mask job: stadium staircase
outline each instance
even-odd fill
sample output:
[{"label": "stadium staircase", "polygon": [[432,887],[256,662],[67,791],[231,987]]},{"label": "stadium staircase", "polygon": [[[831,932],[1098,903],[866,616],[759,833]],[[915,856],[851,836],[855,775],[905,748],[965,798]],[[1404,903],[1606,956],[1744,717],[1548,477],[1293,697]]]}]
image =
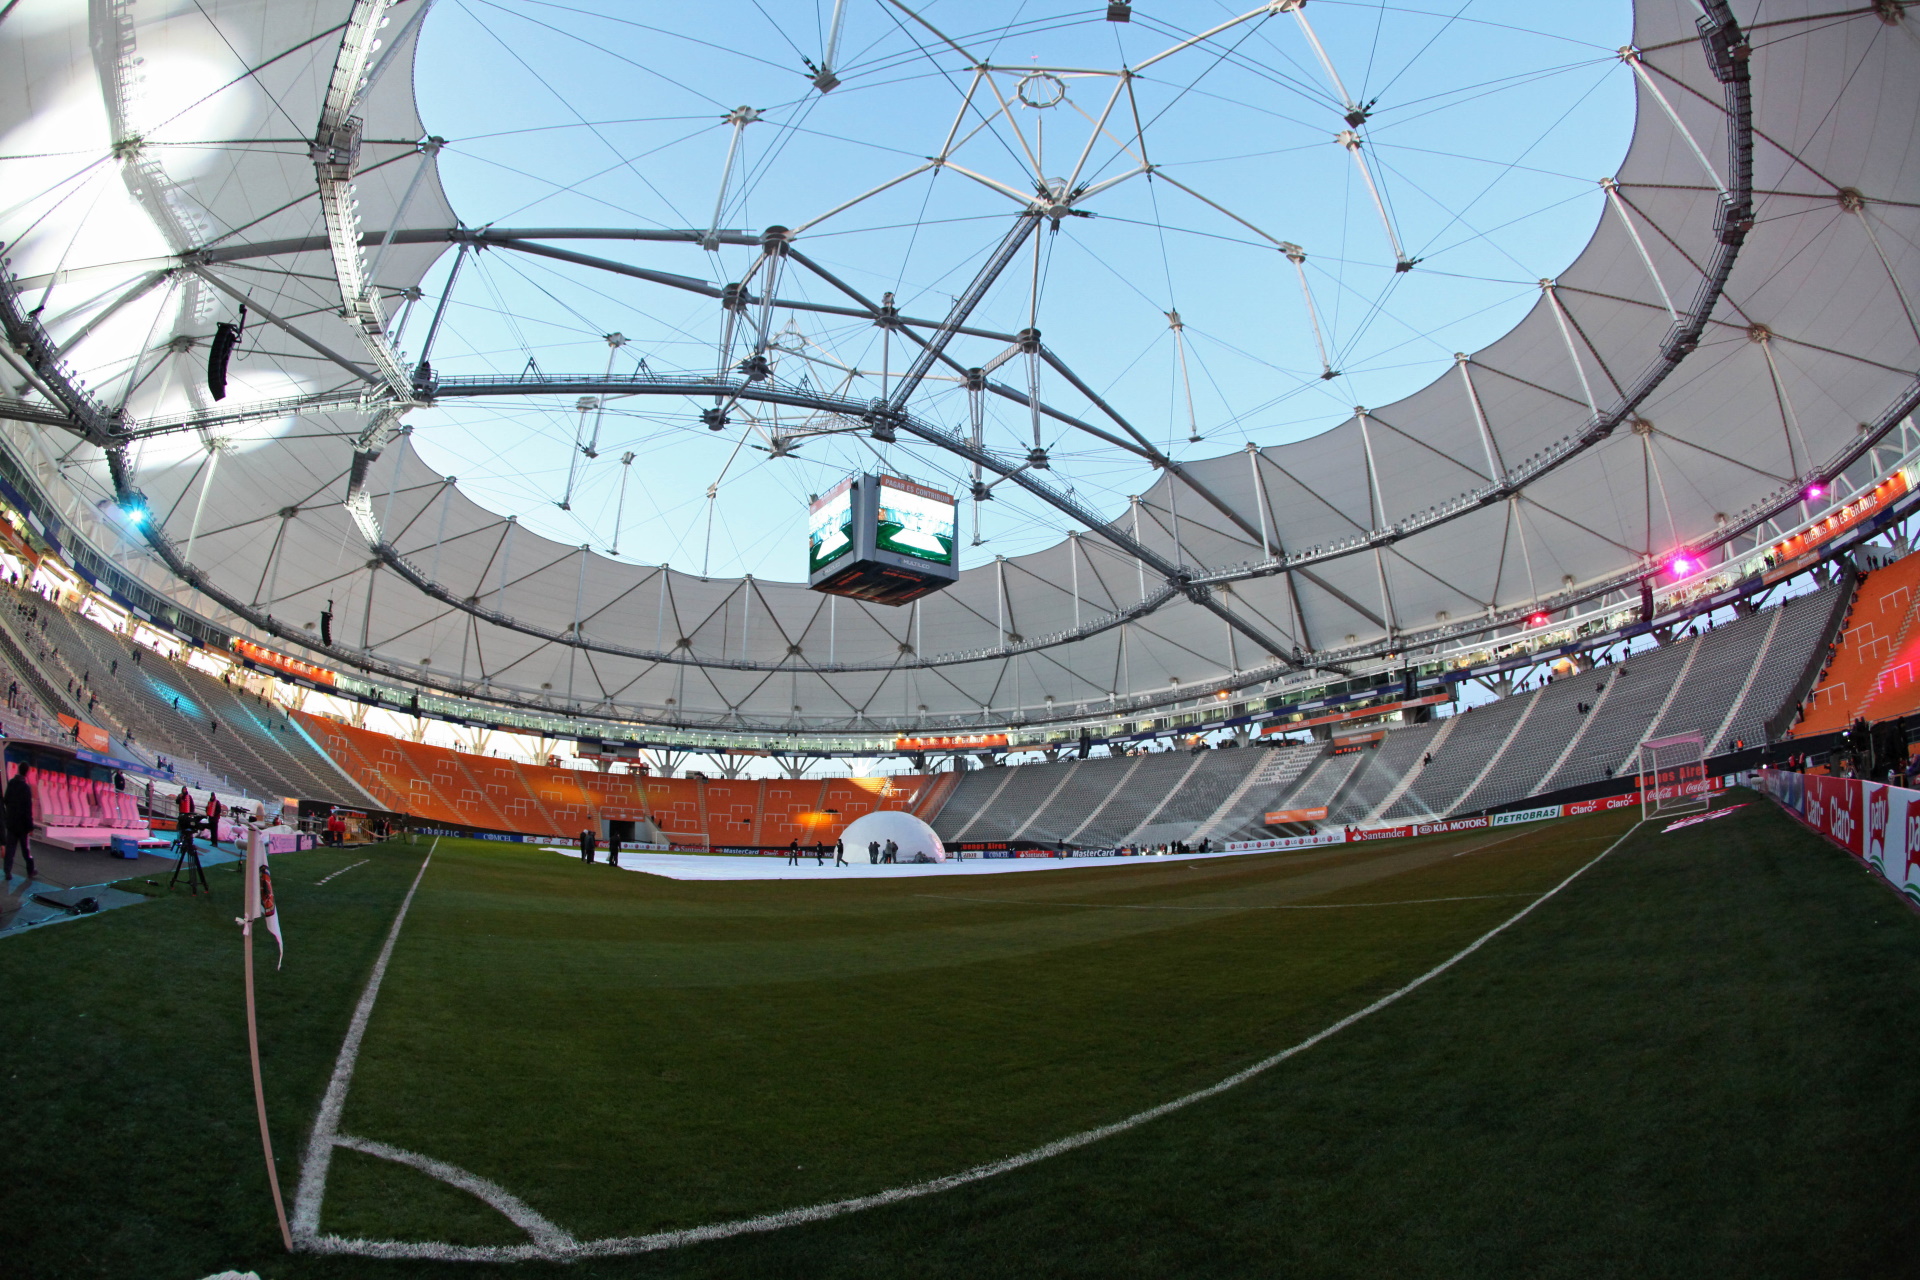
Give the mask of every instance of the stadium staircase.
[{"label": "stadium staircase", "polygon": [[1791,731],[1792,737],[1803,738],[1844,730],[1858,717],[1871,722],[1892,719],[1920,709],[1920,640],[1920,555],[1912,555],[1866,574],[1859,584],[1839,635],[1810,695],[1804,701],[1804,713]]},{"label": "stadium staircase", "polygon": [[1308,767],[1323,754],[1324,746],[1314,743],[1304,746],[1280,746],[1261,749],[1262,760],[1193,832],[1192,840],[1212,839],[1219,842],[1263,838],[1266,833],[1262,820],[1266,812],[1272,812]]},{"label": "stadium staircase", "polygon": [[920,788],[909,811],[931,826],[936,820],[964,776],[957,772],[947,772],[934,775],[928,785]]},{"label": "stadium staircase", "polygon": [[1459,716],[1449,716],[1437,722],[1437,728],[1423,745],[1421,765],[1408,765],[1399,779],[1375,807],[1360,818],[1363,823],[1378,822],[1383,815],[1402,799],[1425,767],[1425,757],[1444,753],[1446,743],[1459,721]]}]

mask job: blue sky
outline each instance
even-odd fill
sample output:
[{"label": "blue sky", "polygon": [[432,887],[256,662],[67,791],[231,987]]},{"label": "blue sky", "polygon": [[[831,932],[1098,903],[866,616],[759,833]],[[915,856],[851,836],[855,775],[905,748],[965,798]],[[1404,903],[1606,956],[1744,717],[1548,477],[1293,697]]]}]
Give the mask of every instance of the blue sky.
[{"label": "blue sky", "polygon": [[[949,166],[919,174],[806,230],[795,247],[871,299],[891,291],[902,314],[942,317],[1011,224],[1019,206],[1000,187],[1030,191],[1037,175],[1085,186],[1117,178],[1015,260],[975,312],[972,323],[1009,334],[1034,322],[1048,346],[1158,447],[1186,459],[1303,438],[1416,389],[1510,327],[1589,238],[1632,126],[1632,84],[1613,54],[1631,35],[1626,0],[1547,6],[1503,0],[1420,0],[1402,5],[1314,0],[1304,11],[1346,93],[1341,94],[1292,15],[1268,14],[1152,63],[1130,80],[1033,69],[1134,67],[1242,11],[1217,3],[1137,4],[1133,23],[1107,23],[1104,8],[956,0],[912,6],[924,23],[884,0],[847,0],[831,93],[809,81],[825,55],[832,0],[721,0],[700,4],[439,0],[425,27],[415,79],[427,129],[450,140],[440,167],[451,202],[466,225],[702,228],[732,228],[797,227],[928,162],[955,130]],[[844,433],[815,436],[785,457],[768,451],[772,437],[821,427],[796,412],[708,432],[692,401],[619,400],[583,417],[568,400],[469,403],[413,415],[417,446],[479,499],[558,539],[682,569],[793,580],[804,575],[806,501],[852,470],[882,466],[958,491],[969,475],[951,455]],[[710,298],[544,259],[492,250],[466,268],[432,359],[443,373],[633,370],[714,372],[723,313]],[[865,321],[804,312],[774,313],[776,377],[870,397],[912,357]],[[1152,481],[1142,460],[1051,421],[1041,428],[1058,480],[1112,515]],[[961,504],[963,564],[1039,548],[1065,533],[1060,517],[1005,488],[978,513]],[[595,242],[571,249],[722,285],[743,277],[757,256],[752,248]],[[1033,442],[1027,410],[991,401],[987,446],[1020,457]],[[928,381],[913,410],[950,428],[968,424],[966,395],[951,381]],[[788,263],[780,296],[842,305],[848,299],[820,278]],[[1040,395],[1070,414],[1098,420],[1087,401],[1048,370]],[[966,365],[990,361],[1005,343],[961,337],[951,350]],[[1366,176],[1335,139],[1357,104]],[[1303,246],[1313,314],[1276,239]],[[1024,356],[995,375],[1024,389]],[[737,130],[725,117],[742,105],[759,114]],[[427,279],[429,299],[443,286],[445,261]],[[1396,272],[1393,237],[1415,268]],[[598,431],[596,459],[575,446]],[[1367,191],[1376,182],[1391,232]]]}]

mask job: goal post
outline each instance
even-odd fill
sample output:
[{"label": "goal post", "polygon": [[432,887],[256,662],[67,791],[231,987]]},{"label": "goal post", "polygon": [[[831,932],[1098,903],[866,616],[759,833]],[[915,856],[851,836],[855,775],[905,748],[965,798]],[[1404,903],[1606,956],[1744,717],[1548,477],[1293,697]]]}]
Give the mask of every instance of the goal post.
[{"label": "goal post", "polygon": [[1643,741],[1639,747],[1637,767],[1644,819],[1700,812],[1710,808],[1703,737],[1698,731]]}]

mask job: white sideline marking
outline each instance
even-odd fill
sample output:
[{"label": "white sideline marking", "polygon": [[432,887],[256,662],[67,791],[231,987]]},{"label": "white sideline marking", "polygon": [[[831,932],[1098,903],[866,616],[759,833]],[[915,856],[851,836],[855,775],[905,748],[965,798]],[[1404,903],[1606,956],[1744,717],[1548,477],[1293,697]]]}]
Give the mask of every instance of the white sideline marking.
[{"label": "white sideline marking", "polygon": [[1221,912],[1319,910],[1384,907],[1535,896],[1529,893],[1506,893],[1378,902],[1315,904],[1188,906],[1148,904],[1114,904],[1025,900],[933,894],[916,895],[924,898],[1015,906],[1042,907],[1079,907],[1116,910]]},{"label": "white sideline marking", "polygon": [[371,859],[363,859],[358,862],[336,870],[324,877],[321,881],[315,882],[315,887],[321,886],[338,876],[361,865],[365,865]]},{"label": "white sideline marking", "polygon": [[[942,1177],[866,1195],[693,1228],[642,1235],[546,1245],[538,1240],[518,1246],[464,1246],[434,1242],[381,1241],[303,1234],[295,1227],[296,1247],[313,1252],[375,1257],[459,1261],[559,1260],[639,1254],[749,1234],[764,1233],[924,1197],[995,1177],[1098,1142],[1231,1090],[1385,1008],[1457,965],[1563,890],[1635,834],[1642,822],[1636,822],[1627,832],[1556,885],[1444,961],[1395,990],[1307,1038],[1216,1083],[1109,1124],[1058,1139],[1027,1151]],[[401,1161],[470,1191],[499,1208],[500,1204],[474,1188],[482,1185],[549,1227],[547,1221],[490,1182],[441,1162],[377,1144],[337,1137],[333,1140]],[[351,1039],[363,1028],[371,994],[356,1013]],[[310,1176],[303,1172],[300,1206],[305,1204]],[[387,955],[384,951],[369,992],[375,988]],[[313,1215],[317,1222],[319,1195],[315,1192]]]},{"label": "white sideline marking", "polygon": [[438,845],[436,837],[397,913],[351,1021],[323,1099],[304,1158],[291,1229],[297,1246],[317,1236],[325,1184],[338,1132],[344,1102],[370,1015],[407,911]]}]

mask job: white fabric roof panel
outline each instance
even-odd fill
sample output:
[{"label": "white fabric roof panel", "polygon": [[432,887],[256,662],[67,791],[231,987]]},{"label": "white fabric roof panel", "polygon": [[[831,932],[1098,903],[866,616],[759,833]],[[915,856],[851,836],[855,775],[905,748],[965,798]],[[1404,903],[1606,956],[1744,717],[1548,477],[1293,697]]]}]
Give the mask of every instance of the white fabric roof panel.
[{"label": "white fabric roof panel", "polygon": [[[230,427],[209,488],[206,445],[192,432],[134,446],[135,476],[172,541],[218,591],[303,635],[331,599],[337,643],[439,679],[492,680],[503,693],[601,699],[622,714],[723,723],[840,727],[1063,708],[1168,686],[1209,687],[1273,660],[1211,612],[1178,597],[1144,619],[1041,651],[905,669],[900,664],[1032,642],[1141,600],[1141,570],[1095,532],[1034,554],[968,567],[957,585],[911,609],[876,609],[781,583],[714,579],[613,561],[540,537],[475,504],[397,439],[370,468],[366,494],[391,546],[454,596],[556,634],[577,623],[587,644],[676,653],[690,663],[584,650],[468,616],[379,567],[343,504],[354,438],[370,416],[351,407]],[[1373,551],[1363,547],[1295,573],[1237,580],[1216,597],[1285,647],[1329,649],[1433,625],[1606,579],[1694,540],[1831,458],[1913,384],[1920,346],[1895,280],[1920,297],[1920,46],[1911,16],[1811,19],[1818,4],[1734,4],[1752,32],[1755,221],[1701,346],[1638,409],[1651,433],[1626,428],[1502,500]],[[11,157],[58,133],[64,159],[0,160],[0,189],[48,193],[0,211],[0,237],[27,294],[48,290],[43,322],[77,371],[97,389],[123,379],[136,421],[208,407],[197,386],[213,321],[234,318],[235,300],[184,270],[100,321],[102,311],[189,249],[211,250],[208,271],[354,364],[372,368],[356,329],[345,321],[308,150],[351,5],[344,3],[147,3],[89,6],[27,0],[1,25],[0,121]],[[1587,390],[1604,411],[1657,359],[1672,319],[1641,252],[1684,314],[1715,251],[1717,190],[1658,99],[1640,86],[1634,139],[1617,177],[1639,244],[1612,209],[1555,287],[1580,364],[1546,294],[1510,333],[1473,354],[1467,368],[1501,471],[1514,471],[1588,426]],[[1350,418],[1300,442],[1183,464],[1187,481],[1163,477],[1111,526],[1203,575],[1263,559],[1260,532],[1291,553],[1351,540],[1489,485],[1487,447],[1459,369],[1403,399]],[[363,230],[452,228],[459,222],[415,144],[423,133],[411,96],[415,2],[393,6],[393,46],[358,109],[365,122],[356,191]],[[1651,78],[1726,182],[1728,121],[1685,0],[1642,0],[1634,30]],[[255,314],[228,404],[354,387],[359,379]],[[368,247],[389,298],[417,284],[444,243]],[[81,448],[64,478],[88,502],[113,491],[98,451]],[[20,425],[13,438],[69,449],[58,429]],[[133,158],[107,159],[114,136],[144,139]],[[274,140],[212,148],[168,145],[198,138]],[[1838,198],[1842,187],[1865,193],[1858,214]],[[826,663],[897,668],[820,673]],[[248,629],[205,599],[203,610]]]}]

